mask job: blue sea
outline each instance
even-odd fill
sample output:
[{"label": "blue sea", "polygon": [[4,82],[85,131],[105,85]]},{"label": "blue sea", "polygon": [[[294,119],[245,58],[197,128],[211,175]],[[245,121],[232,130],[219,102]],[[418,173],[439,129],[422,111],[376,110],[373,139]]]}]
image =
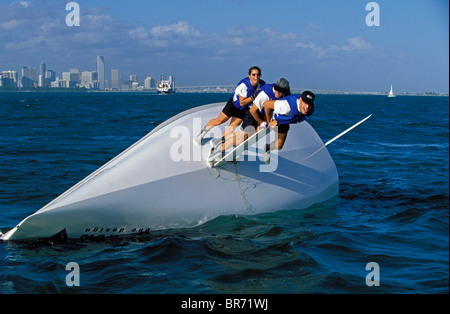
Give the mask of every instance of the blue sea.
[{"label": "blue sea", "polygon": [[[334,200],[302,210],[291,210],[251,216],[222,216],[195,228],[156,232],[132,238],[99,242],[0,242],[0,294],[232,294],[240,296],[252,294],[447,294],[449,290],[449,97],[441,97],[354,95],[317,95],[316,110],[309,122],[325,142],[370,114],[371,118],[327,147],[337,166],[340,182],[340,195]],[[168,118],[193,107],[210,103],[227,101],[230,94],[178,94],[165,96],[145,93],[1,92],[0,97],[0,231],[7,231],[127,148]],[[67,285],[67,279],[72,269],[65,268],[70,262],[79,265],[78,285]]]}]

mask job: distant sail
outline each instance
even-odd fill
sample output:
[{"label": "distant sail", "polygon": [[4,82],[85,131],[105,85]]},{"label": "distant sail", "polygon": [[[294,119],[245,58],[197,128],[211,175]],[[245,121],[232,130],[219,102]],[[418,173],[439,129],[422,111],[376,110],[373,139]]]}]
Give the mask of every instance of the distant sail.
[{"label": "distant sail", "polygon": [[392,84],[391,83],[390,93],[389,91],[388,97],[396,97],[395,93],[394,95]]}]

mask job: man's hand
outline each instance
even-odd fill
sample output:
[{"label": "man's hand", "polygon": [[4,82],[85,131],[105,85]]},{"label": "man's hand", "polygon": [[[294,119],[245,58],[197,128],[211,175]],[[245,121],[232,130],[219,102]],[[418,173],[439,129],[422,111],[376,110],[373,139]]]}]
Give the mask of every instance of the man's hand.
[{"label": "man's hand", "polygon": [[276,127],[278,125],[278,121],[274,119],[275,120],[272,120],[269,124],[270,127]]}]

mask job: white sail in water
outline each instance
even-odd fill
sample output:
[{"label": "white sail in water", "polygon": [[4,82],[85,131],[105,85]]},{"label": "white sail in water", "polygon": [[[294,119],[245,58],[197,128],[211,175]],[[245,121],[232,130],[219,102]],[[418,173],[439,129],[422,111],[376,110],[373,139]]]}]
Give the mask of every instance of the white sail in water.
[{"label": "white sail in water", "polygon": [[209,140],[222,135],[226,125],[211,130],[199,146],[192,144],[191,135],[197,135],[205,124],[220,113],[226,103],[218,103],[193,108],[181,113],[158,126],[136,143],[35,213],[26,218],[11,230],[0,236],[0,240],[16,240],[44,238],[73,239],[101,239],[168,229],[193,227],[222,215],[250,215],[290,209],[302,209],[333,198],[339,194],[339,181],[337,169],[331,156],[317,133],[306,121],[291,126],[288,138],[282,150],[273,154],[269,165],[265,164],[263,157],[266,138],[248,148],[236,163],[230,162],[212,169],[206,166],[206,157],[210,150]]},{"label": "white sail in water", "polygon": [[392,84],[391,83],[390,93],[389,91],[388,97],[396,97],[395,93],[394,95]]}]

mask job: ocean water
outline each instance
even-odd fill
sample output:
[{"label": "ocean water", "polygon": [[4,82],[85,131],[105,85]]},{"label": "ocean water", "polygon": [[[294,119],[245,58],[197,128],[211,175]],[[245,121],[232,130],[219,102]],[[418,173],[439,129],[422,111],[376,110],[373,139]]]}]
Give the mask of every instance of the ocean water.
[{"label": "ocean water", "polygon": [[[307,209],[286,211],[250,216],[222,216],[195,228],[174,230],[114,241],[53,243],[29,241],[24,243],[0,242],[0,294],[48,293],[99,293],[230,294],[375,293],[398,293],[441,294],[449,291],[449,97],[399,96],[395,98],[369,95],[318,95],[316,112],[308,121],[325,142],[372,113],[371,119],[327,147],[340,173],[340,196],[328,203],[315,205]],[[180,94],[165,96],[136,93],[37,93],[0,93],[0,230],[5,232],[127,148],[165,120],[182,111],[203,104],[226,101],[230,94]],[[72,270],[65,267],[73,261],[79,265],[79,285],[68,286],[66,280]]]}]

